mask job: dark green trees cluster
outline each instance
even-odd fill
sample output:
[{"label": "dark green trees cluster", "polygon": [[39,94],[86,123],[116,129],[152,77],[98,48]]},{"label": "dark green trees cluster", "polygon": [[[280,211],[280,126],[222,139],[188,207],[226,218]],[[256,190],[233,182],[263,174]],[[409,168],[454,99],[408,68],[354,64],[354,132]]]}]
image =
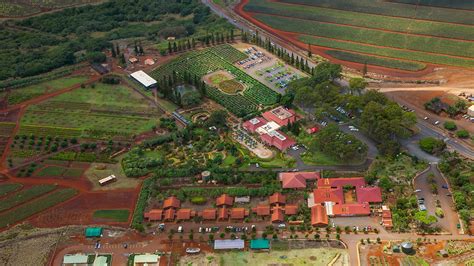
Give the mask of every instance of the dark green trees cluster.
[{"label": "dark green trees cluster", "polygon": [[[180,106],[191,106],[200,103],[202,97],[206,95],[206,86],[204,82],[199,79],[197,75],[193,75],[189,72],[185,71],[182,76],[173,71],[172,75],[167,76],[163,76],[159,82],[160,86],[160,92],[163,96],[165,98],[175,103]],[[185,86],[190,85],[196,89],[185,93],[180,92],[177,86]]]}]

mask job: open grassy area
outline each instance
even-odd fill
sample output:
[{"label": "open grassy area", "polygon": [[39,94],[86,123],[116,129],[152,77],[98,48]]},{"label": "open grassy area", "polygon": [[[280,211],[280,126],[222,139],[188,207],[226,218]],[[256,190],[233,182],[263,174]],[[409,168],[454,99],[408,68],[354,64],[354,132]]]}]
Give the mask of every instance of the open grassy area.
[{"label": "open grassy area", "polygon": [[330,50],[325,52],[327,54],[333,57],[341,60],[354,62],[358,63],[378,66],[398,69],[412,71],[418,71],[426,68],[426,64],[415,62],[403,61],[395,59],[378,57],[360,54],[343,51],[334,50]]},{"label": "open grassy area", "polygon": [[0,202],[0,211],[3,211],[8,209],[26,202],[36,197],[40,196],[49,192],[55,189],[57,187],[54,185],[37,185],[32,187],[18,192],[9,196],[1,201]]},{"label": "open grassy area", "polygon": [[129,210],[98,210],[93,213],[93,218],[98,218],[110,220],[116,222],[127,222],[130,214]]},{"label": "open grassy area", "polygon": [[[364,13],[362,14],[355,9],[348,11],[315,6],[290,5],[273,1],[265,0],[250,0],[249,4],[245,5],[244,10],[251,12],[258,12],[275,15],[288,16],[303,19],[325,22],[349,25],[400,32],[460,39],[470,40],[474,40],[474,32],[471,26],[465,25],[456,25],[438,21],[416,20],[410,18],[396,17]],[[414,1],[418,2],[418,0],[398,0],[401,1]],[[335,3],[341,1],[331,1]]]},{"label": "open grassy area", "polygon": [[83,169],[75,168],[70,168],[58,166],[46,166],[36,173],[35,172],[34,176],[39,177],[80,177],[84,171]]},{"label": "open grassy area", "polygon": [[[86,170],[85,175],[89,180],[92,184],[94,190],[106,190],[126,188],[134,188],[141,183],[140,179],[126,177],[124,173],[120,163],[112,164],[96,163],[92,163],[90,167]],[[106,185],[107,186],[100,186],[98,182],[99,180],[113,174],[117,177],[117,181]]]},{"label": "open grassy area", "polygon": [[13,210],[4,213],[0,215],[0,227],[4,227],[9,225],[20,221],[32,215],[65,201],[70,198],[77,194],[76,190],[69,188],[58,190],[37,200],[29,202]]},{"label": "open grassy area", "polygon": [[[145,99],[140,95],[128,88],[123,86],[114,86],[99,83],[93,87],[81,88],[60,95],[42,103],[28,107],[27,111],[21,121],[20,134],[40,134],[43,128],[49,128],[48,133],[50,136],[61,135],[54,132],[70,131],[77,135],[84,137],[102,139],[107,139],[118,136],[118,137],[127,138],[134,134],[150,130],[154,124],[155,125],[160,114],[157,109],[150,105],[149,101]],[[24,132],[29,129],[30,132]]]},{"label": "open grassy area", "polygon": [[1,184],[0,187],[0,196],[3,196],[10,192],[12,192],[22,187],[22,185],[17,183],[12,183],[8,184]]}]

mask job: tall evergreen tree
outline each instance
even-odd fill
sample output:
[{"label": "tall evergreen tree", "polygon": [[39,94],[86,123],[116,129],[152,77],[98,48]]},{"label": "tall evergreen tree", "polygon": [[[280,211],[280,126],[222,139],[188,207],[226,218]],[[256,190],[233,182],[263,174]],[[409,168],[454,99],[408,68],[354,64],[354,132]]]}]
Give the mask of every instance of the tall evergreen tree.
[{"label": "tall evergreen tree", "polygon": [[308,57],[311,58],[312,56],[311,45],[312,44],[308,43]]},{"label": "tall evergreen tree", "polygon": [[178,48],[176,42],[173,42],[173,52],[177,52],[178,50]]},{"label": "tall evergreen tree", "polygon": [[168,42],[168,54],[171,54],[173,51],[171,43],[172,42]]},{"label": "tall evergreen tree", "polygon": [[113,58],[116,58],[116,51],[114,46],[112,43],[111,48],[111,54]]}]

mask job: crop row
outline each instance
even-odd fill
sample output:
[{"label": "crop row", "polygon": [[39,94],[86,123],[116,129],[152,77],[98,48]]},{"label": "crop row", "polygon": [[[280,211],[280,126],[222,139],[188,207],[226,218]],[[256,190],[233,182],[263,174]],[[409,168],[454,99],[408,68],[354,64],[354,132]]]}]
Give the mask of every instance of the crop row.
[{"label": "crop row", "polygon": [[384,67],[404,70],[413,71],[418,71],[426,68],[426,65],[421,63],[415,62],[403,61],[395,59],[378,57],[366,55],[347,52],[343,51],[334,50],[330,50],[325,52],[327,54],[333,57],[341,60],[359,63],[363,64],[366,63],[372,65]]},{"label": "crop row", "polygon": [[16,124],[12,122],[0,122],[0,136],[9,137],[13,131],[15,127]]},{"label": "crop row", "polygon": [[[279,0],[282,2],[296,4],[301,4],[313,6],[317,6],[364,13],[377,14],[391,16],[411,18],[457,23],[463,24],[474,25],[474,18],[470,11],[447,9],[425,6],[417,6],[416,8],[402,4],[385,1],[361,0]],[[362,17],[365,14],[361,14]]]},{"label": "crop row", "polygon": [[210,48],[211,51],[215,54],[225,59],[230,62],[235,63],[235,62],[243,60],[247,58],[247,55],[227,44],[223,45],[221,45]]},{"label": "crop row", "polygon": [[428,52],[432,52],[449,55],[469,57],[474,57],[474,43],[469,42],[446,39],[424,36],[416,36],[370,29],[361,28],[357,28],[341,25],[323,23],[315,21],[308,21],[291,18],[278,17],[269,15],[258,14],[254,16],[260,21],[276,29],[286,31],[318,36],[350,41],[366,44]]},{"label": "crop row", "polygon": [[409,4],[427,6],[439,7],[454,8],[465,9],[474,10],[474,2],[472,1],[460,0],[390,0],[393,2]]},{"label": "crop row", "polygon": [[65,201],[71,198],[77,194],[76,190],[69,188],[61,189],[45,196],[37,200],[29,202],[13,210],[4,213],[0,215],[0,227],[4,227],[9,225],[20,221],[49,208]]},{"label": "crop row", "polygon": [[474,60],[469,59],[457,58],[443,55],[431,54],[420,52],[394,49],[390,48],[378,47],[336,40],[312,36],[300,36],[298,39],[303,42],[330,48],[347,50],[351,51],[390,57],[395,58],[440,64],[467,67],[474,67]]},{"label": "crop row", "polygon": [[255,103],[244,96],[240,95],[230,95],[222,93],[221,91],[217,89],[212,87],[207,87],[207,93],[208,97],[212,99],[226,108],[231,112],[241,117],[242,117],[257,110],[257,106]]},{"label": "crop row", "polygon": [[431,21],[417,20],[407,18],[368,14],[362,14],[351,11],[337,10],[314,6],[315,7],[307,6],[289,5],[267,0],[251,0],[244,8],[245,11],[292,17],[317,21],[350,25],[400,32],[402,32],[443,37],[470,40],[474,40],[474,31],[472,26],[462,25],[456,25],[448,23]]},{"label": "crop row", "polygon": [[53,136],[64,137],[78,137],[82,134],[80,129],[70,128],[57,127],[47,126],[25,125],[21,125],[19,132],[19,135],[31,135],[31,134],[35,136],[48,136],[55,137]]},{"label": "crop row", "polygon": [[57,187],[54,185],[38,185],[31,187],[31,188],[20,191],[0,201],[0,212],[6,210],[23,203],[28,201],[34,198],[47,193],[55,189]]}]

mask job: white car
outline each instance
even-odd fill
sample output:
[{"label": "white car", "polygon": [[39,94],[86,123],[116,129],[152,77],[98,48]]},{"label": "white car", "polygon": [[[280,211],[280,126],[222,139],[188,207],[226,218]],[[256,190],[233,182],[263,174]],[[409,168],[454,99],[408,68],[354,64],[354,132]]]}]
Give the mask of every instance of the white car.
[{"label": "white car", "polygon": [[428,120],[428,117],[424,117],[424,120]]},{"label": "white car", "polygon": [[414,191],[416,193],[421,192],[421,189],[418,189]]},{"label": "white car", "polygon": [[436,125],[440,124],[440,121],[436,121],[435,120],[434,125]]}]

